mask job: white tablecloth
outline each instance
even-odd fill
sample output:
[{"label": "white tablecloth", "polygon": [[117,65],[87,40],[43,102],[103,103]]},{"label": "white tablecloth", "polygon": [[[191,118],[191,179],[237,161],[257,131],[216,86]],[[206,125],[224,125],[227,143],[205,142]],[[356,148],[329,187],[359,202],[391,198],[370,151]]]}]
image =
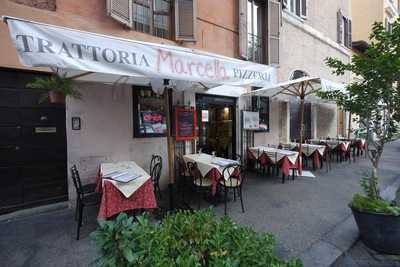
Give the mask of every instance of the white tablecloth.
[{"label": "white tablecloth", "polygon": [[136,174],[140,174],[141,176],[129,182],[125,183],[118,182],[110,179],[103,178],[103,182],[105,181],[109,181],[127,198],[129,197],[149,179],[151,179],[150,175],[133,161],[124,161],[126,162],[108,163],[102,163],[100,166],[101,177],[106,176],[106,175],[115,171],[123,171],[133,175]]},{"label": "white tablecloth", "polygon": [[284,157],[286,156],[292,164],[295,164],[299,153],[295,151],[286,150],[263,146],[258,146],[254,147],[249,148],[251,152],[252,152],[255,157],[260,156],[262,153],[266,153],[267,155],[274,164],[279,161]]},{"label": "white tablecloth", "polygon": [[[322,157],[324,153],[326,148],[324,145],[310,144],[302,144],[302,153],[304,153],[307,157],[311,155],[312,155],[316,150]],[[294,142],[283,145],[288,145],[291,150],[294,149],[299,146],[299,143],[292,143]]]},{"label": "white tablecloth", "polygon": [[[215,168],[222,174],[223,171],[225,167],[215,164],[211,163],[216,160],[226,160],[226,159],[218,157],[214,157],[211,155],[205,153],[202,153],[198,154],[188,154],[183,156],[185,163],[189,162],[193,162],[197,163],[197,166],[202,176],[205,177],[208,173],[208,172],[214,168]],[[225,175],[228,176],[228,172],[226,172]],[[226,179],[230,177],[224,177]]]},{"label": "white tablecloth", "polygon": [[313,143],[323,143],[328,145],[331,149],[335,148],[339,145],[343,145],[346,151],[350,145],[350,142],[348,141],[333,140],[317,139],[311,139],[310,141]]}]

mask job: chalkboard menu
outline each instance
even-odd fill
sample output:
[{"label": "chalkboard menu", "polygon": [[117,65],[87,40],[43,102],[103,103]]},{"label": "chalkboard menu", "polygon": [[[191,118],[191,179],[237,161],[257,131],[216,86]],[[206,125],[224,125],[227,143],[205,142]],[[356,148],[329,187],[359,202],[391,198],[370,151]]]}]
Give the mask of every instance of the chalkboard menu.
[{"label": "chalkboard menu", "polygon": [[187,140],[191,140],[195,138],[196,136],[196,132],[197,118],[195,109],[192,107],[176,107],[175,110],[176,140],[180,141]]}]

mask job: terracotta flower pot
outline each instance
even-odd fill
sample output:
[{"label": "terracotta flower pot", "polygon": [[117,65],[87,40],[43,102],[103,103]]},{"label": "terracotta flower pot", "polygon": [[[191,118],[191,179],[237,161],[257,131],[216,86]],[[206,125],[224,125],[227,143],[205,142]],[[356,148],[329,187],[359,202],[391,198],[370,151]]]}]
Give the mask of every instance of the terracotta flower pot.
[{"label": "terracotta flower pot", "polygon": [[49,91],[48,94],[50,103],[59,103],[64,104],[65,102],[65,96],[63,92],[59,91],[51,90],[53,91]]}]

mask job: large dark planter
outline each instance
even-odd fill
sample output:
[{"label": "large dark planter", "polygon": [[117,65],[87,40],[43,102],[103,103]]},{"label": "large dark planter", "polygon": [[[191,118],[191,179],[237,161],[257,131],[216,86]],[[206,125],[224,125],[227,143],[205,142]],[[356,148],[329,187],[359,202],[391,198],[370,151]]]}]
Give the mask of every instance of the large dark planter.
[{"label": "large dark planter", "polygon": [[354,217],[358,227],[361,239],[365,245],[374,250],[382,253],[389,254],[400,254],[400,216],[378,214],[374,213],[362,212],[355,209],[351,207]]},{"label": "large dark planter", "polygon": [[55,91],[53,90],[48,92],[49,98],[50,103],[58,103],[62,104],[65,103],[65,97],[64,93],[60,91]]}]

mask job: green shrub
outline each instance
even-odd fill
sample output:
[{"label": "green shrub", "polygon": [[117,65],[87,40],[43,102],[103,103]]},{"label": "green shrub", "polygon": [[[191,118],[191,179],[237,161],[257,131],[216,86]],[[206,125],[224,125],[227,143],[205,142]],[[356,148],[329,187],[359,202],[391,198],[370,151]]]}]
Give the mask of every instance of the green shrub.
[{"label": "green shrub", "polygon": [[360,194],[355,194],[352,199],[351,206],[357,210],[367,212],[382,214],[400,216],[400,207],[394,206],[388,201],[380,199],[372,199],[366,196],[364,196]]},{"label": "green shrub", "polygon": [[299,260],[292,260],[286,263],[273,255],[274,243],[273,235],[262,233],[258,233],[248,227],[243,227],[236,224],[227,217],[217,220],[211,210],[191,212],[179,212],[173,215],[168,215],[160,224],[152,224],[143,216],[139,217],[137,222],[125,214],[120,214],[114,221],[101,221],[99,227],[92,235],[100,251],[101,257],[96,261],[101,267],[116,266],[122,267],[129,266],[160,267],[194,267],[198,266],[221,267],[249,267],[253,266],[290,267],[298,267],[303,266]]}]

